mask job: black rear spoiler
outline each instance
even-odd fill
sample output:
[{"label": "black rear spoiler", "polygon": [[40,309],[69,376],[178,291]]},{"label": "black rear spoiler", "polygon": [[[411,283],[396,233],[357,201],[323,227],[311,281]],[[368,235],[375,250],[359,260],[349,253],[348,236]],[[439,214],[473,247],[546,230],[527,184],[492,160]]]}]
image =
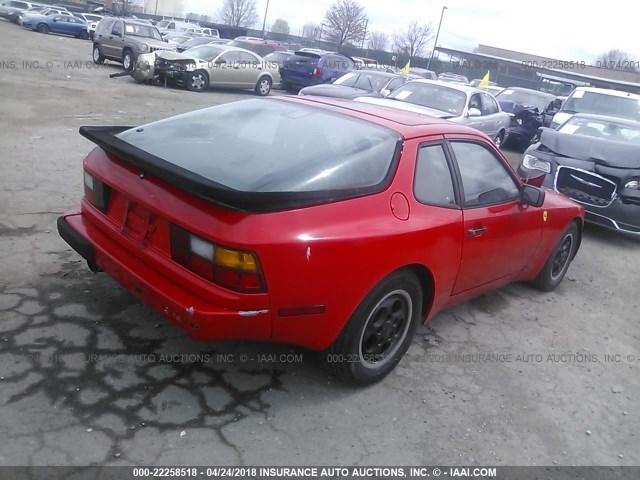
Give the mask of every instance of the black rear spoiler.
[{"label": "black rear spoiler", "polygon": [[118,126],[81,126],[79,133],[105,151],[134,166],[141,169],[141,173],[150,174],[194,195],[234,210],[251,213],[263,213],[293,209],[334,202],[363,196],[382,191],[391,183],[401,152],[402,142],[398,141],[391,167],[384,180],[377,185],[347,189],[304,192],[248,192],[233,189],[204,177],[131,145],[115,135],[134,127]]}]

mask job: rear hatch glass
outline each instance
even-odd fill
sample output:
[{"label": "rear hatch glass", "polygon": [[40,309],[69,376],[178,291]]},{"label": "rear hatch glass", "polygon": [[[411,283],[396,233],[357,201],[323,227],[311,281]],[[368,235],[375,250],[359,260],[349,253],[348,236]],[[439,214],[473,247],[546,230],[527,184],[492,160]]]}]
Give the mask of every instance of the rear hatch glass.
[{"label": "rear hatch glass", "polygon": [[327,109],[276,100],[252,99],[204,109],[123,131],[110,136],[103,130],[83,126],[82,133],[107,150],[187,190],[222,204],[247,211],[270,211],[354,197],[383,190],[390,180],[397,160],[401,138],[398,133],[381,126]]},{"label": "rear hatch glass", "polygon": [[285,72],[295,78],[309,79],[318,63],[320,56],[316,54],[310,53],[298,52],[287,59],[285,63]]}]

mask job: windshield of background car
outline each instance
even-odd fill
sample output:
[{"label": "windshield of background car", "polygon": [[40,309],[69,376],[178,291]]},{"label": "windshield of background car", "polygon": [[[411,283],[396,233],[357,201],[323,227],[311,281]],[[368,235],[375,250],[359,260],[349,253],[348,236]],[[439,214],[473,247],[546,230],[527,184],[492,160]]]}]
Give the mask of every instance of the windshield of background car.
[{"label": "windshield of background car", "polygon": [[535,107],[541,112],[543,111],[548,101],[546,96],[540,95],[533,92],[519,90],[507,89],[497,94],[495,98],[499,101],[508,101],[525,106]]},{"label": "windshield of background car", "polygon": [[167,28],[170,23],[170,21],[166,20],[162,20],[164,21],[159,21],[156,25],[157,28]]},{"label": "windshield of background car", "polygon": [[414,104],[423,106],[458,116],[462,115],[466,105],[466,94],[459,90],[442,85],[431,84],[418,82],[408,82],[393,92],[387,98],[395,99]]},{"label": "windshield of background car", "polygon": [[562,111],[569,113],[585,113],[609,116],[623,118],[636,121],[640,121],[640,101],[635,98],[629,97],[623,97],[593,92],[583,91],[575,91],[567,100],[563,106]]},{"label": "windshield of background car", "polygon": [[333,82],[335,85],[339,85],[356,88],[369,91],[369,90],[378,91],[378,92],[385,86],[389,79],[387,77],[366,73],[347,73]]},{"label": "windshield of background car", "polygon": [[117,135],[122,140],[146,152],[231,189],[246,192],[313,192],[329,190],[344,190],[375,186],[383,182],[389,172],[400,137],[397,133],[375,124],[324,109],[274,100],[253,99],[230,103],[181,115],[124,131]]},{"label": "windshield of background car", "polygon": [[613,141],[640,145],[640,124],[638,127],[608,121],[588,118],[580,118],[574,116],[557,129],[559,132],[568,134],[581,135]]},{"label": "windshield of background car", "polygon": [[184,53],[195,58],[206,61],[210,61],[214,60],[217,56],[227,50],[220,48],[213,45],[206,44],[206,45],[197,46],[189,49]]},{"label": "windshield of background car", "polygon": [[162,37],[156,28],[152,26],[147,25],[127,24],[125,26],[125,34],[135,36],[154,39],[162,41]]}]

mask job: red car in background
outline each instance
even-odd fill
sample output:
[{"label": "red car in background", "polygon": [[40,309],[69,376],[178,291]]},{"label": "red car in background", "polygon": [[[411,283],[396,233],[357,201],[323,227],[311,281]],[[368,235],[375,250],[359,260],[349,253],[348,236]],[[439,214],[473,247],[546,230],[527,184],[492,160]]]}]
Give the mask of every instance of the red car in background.
[{"label": "red car in background", "polygon": [[58,218],[58,233],[86,260],[92,270],[106,272],[159,313],[199,340],[251,339],[295,344],[322,351],[325,365],[344,382],[362,384],[378,381],[393,369],[407,349],[418,323],[427,321],[444,308],[515,281],[530,281],[541,290],[552,290],[561,282],[580,244],[585,211],[567,197],[523,183],[488,137],[473,129],[423,115],[378,106],[321,98],[284,97],[247,100],[208,108],[137,127],[81,127],[81,133],[98,145],[84,160],[85,195],[78,210]]}]

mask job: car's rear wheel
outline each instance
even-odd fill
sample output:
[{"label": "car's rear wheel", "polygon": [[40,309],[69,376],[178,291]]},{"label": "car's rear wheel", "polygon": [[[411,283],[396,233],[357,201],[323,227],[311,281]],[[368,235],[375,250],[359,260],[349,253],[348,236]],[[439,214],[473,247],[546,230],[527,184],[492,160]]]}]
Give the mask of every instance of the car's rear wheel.
[{"label": "car's rear wheel", "polygon": [[87,31],[86,30],[82,30],[79,35],[79,38],[85,40],[87,40],[89,37],[89,35]]},{"label": "car's rear wheel", "polygon": [[576,252],[579,242],[579,232],[578,227],[575,222],[571,222],[561,236],[559,241],[550,254],[544,266],[532,284],[538,289],[547,292],[554,290],[560,284],[564,277]]},{"label": "car's rear wheel", "polygon": [[256,85],[254,90],[256,94],[260,96],[264,96],[268,95],[271,89],[272,83],[270,77],[262,76],[258,81]]},{"label": "car's rear wheel", "polygon": [[379,283],[367,296],[358,307],[338,337],[330,347],[322,353],[323,362],[328,371],[345,383],[356,385],[364,385],[379,381],[393,370],[409,347],[421,316],[422,294],[420,282],[414,274],[406,269],[392,274]]},{"label": "car's rear wheel", "polygon": [[503,132],[505,131],[499,131],[494,140],[494,145],[495,143],[496,147],[500,148],[503,146],[505,133]]},{"label": "car's rear wheel", "polygon": [[96,43],[93,48],[93,60],[95,64],[101,64],[103,63],[105,58],[102,54],[98,45]]},{"label": "car's rear wheel", "polygon": [[125,50],[123,54],[122,62],[124,70],[127,71],[132,71],[134,66],[134,60],[132,52],[129,50]]},{"label": "car's rear wheel", "polygon": [[48,34],[49,32],[49,28],[47,24],[42,23],[37,25],[37,31],[44,34]]},{"label": "car's rear wheel", "polygon": [[201,70],[197,70],[189,74],[186,82],[186,86],[188,90],[196,92],[202,92],[208,89],[209,85],[209,80],[208,76],[205,72]]}]

